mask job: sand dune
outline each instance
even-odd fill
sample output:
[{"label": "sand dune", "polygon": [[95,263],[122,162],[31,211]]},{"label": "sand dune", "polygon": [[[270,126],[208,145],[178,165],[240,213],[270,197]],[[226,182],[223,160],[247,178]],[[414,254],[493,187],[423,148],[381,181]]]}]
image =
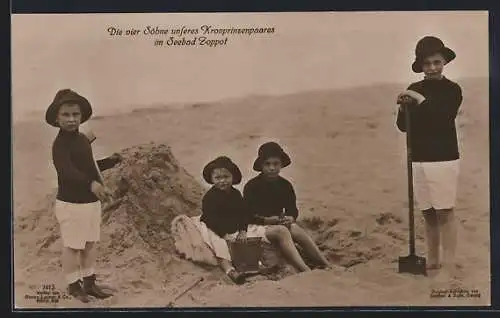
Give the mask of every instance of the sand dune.
[{"label": "sand dune", "polygon": [[[88,306],[164,306],[176,291],[198,275],[206,277],[205,281],[177,302],[176,306],[331,306],[354,305],[443,305],[490,304],[489,190],[488,91],[487,79],[460,80],[464,93],[464,104],[457,120],[463,159],[458,198],[459,237],[457,277],[450,281],[396,274],[396,257],[407,254],[407,204],[404,136],[396,130],[394,98],[402,86],[391,84],[332,91],[319,91],[280,96],[251,96],[217,102],[180,105],[160,105],[127,113],[95,118],[91,124],[98,138],[96,146],[102,153],[119,151],[125,148],[150,142],[169,145],[178,163],[203,186],[201,171],[207,161],[220,154],[229,155],[240,167],[244,176],[243,183],[256,174],[250,169],[258,147],[263,141],[274,140],[279,141],[292,156],[292,165],[282,172],[293,182],[298,196],[301,221],[330,259],[340,267],[330,272],[317,271],[289,276],[279,281],[257,280],[242,286],[231,286],[217,271],[204,269],[179,259],[175,255],[164,265],[147,253],[137,258],[141,245],[104,261],[101,273],[104,280],[118,290],[114,298]],[[42,239],[54,228],[44,229],[51,222],[47,211],[55,183],[55,174],[50,162],[50,147],[55,131],[45,125],[41,116],[38,121],[30,120],[16,123],[13,132],[14,166],[14,215],[18,224],[22,218],[36,225],[34,230],[15,228],[15,293],[17,306],[37,306],[23,298],[32,285],[53,282],[63,289],[57,245],[38,253]],[[439,299],[429,297],[432,288],[452,288],[479,289],[481,298],[453,298]],[[417,213],[417,250],[424,253],[422,221]],[[67,300],[57,306],[73,307],[81,305]]]}]

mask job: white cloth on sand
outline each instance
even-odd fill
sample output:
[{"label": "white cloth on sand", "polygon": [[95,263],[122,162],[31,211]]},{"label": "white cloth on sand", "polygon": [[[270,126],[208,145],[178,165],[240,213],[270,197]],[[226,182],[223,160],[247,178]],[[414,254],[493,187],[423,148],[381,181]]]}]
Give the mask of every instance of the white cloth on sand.
[{"label": "white cloth on sand", "polygon": [[[188,217],[184,215],[179,215],[172,222],[172,232],[175,238],[177,251],[189,259],[195,261],[199,261],[213,265],[217,264],[215,257],[231,260],[231,256],[227,242],[208,228],[205,223],[200,221],[200,216]],[[264,242],[269,242],[265,235],[265,226],[253,225],[248,225],[247,237],[260,237]],[[231,238],[235,239],[238,233],[229,234]],[[211,253],[210,257],[206,250],[207,247]],[[196,232],[192,229],[196,227]],[[203,242],[201,245],[200,240]]]},{"label": "white cloth on sand", "polygon": [[171,221],[171,233],[174,239],[176,251],[186,259],[194,262],[217,266],[218,263],[214,253],[206,243],[205,243],[200,231],[196,225],[193,219],[185,215],[178,215]]}]

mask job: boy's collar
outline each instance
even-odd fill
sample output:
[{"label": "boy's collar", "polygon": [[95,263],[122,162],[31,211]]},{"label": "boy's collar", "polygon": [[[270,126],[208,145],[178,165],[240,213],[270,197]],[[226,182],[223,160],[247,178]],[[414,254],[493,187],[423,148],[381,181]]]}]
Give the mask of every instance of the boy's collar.
[{"label": "boy's collar", "polygon": [[213,188],[218,191],[221,192],[229,192],[233,189],[235,188],[232,186],[230,186],[227,190],[223,190],[219,188],[214,185],[213,184]]},{"label": "boy's collar", "polygon": [[64,135],[71,136],[80,134],[79,133],[79,129],[77,129],[73,131],[69,131],[63,130],[61,127],[59,130],[59,134]]},{"label": "boy's collar", "polygon": [[259,176],[262,179],[266,181],[275,181],[280,179],[281,177],[281,175],[279,175],[275,178],[269,178],[264,175],[265,174],[261,172]]},{"label": "boy's collar", "polygon": [[428,78],[424,76],[424,80],[431,81],[439,81],[447,79],[444,74],[443,76],[442,74],[441,78],[437,79],[433,78]]}]

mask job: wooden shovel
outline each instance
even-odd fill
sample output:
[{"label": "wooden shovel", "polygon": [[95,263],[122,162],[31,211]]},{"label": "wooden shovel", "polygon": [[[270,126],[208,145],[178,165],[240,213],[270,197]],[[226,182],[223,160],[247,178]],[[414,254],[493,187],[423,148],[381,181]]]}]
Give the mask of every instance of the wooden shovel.
[{"label": "wooden shovel", "polygon": [[414,202],[413,183],[412,162],[412,158],[410,116],[410,104],[405,102],[406,103],[402,103],[403,110],[405,114],[406,134],[407,158],[408,191],[409,223],[409,255],[407,256],[399,257],[398,263],[399,267],[399,273],[409,273],[417,275],[427,275],[426,268],[426,259],[415,254],[415,237],[414,214]]}]

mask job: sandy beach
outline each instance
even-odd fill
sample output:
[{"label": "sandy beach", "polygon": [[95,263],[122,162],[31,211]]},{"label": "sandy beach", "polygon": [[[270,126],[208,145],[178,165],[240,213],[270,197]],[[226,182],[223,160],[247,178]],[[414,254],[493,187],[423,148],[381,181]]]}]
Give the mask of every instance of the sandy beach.
[{"label": "sandy beach", "polygon": [[[205,277],[204,281],[176,302],[178,307],[221,306],[305,306],[418,305],[486,305],[490,303],[490,275],[488,155],[488,88],[486,79],[460,80],[464,90],[464,102],[458,120],[462,160],[457,207],[459,242],[457,256],[460,266],[456,277],[449,281],[397,273],[397,257],[408,254],[407,200],[404,137],[395,127],[395,107],[392,102],[401,85],[383,85],[344,90],[306,92],[278,97],[252,96],[212,103],[142,109],[123,114],[98,117],[92,120],[91,126],[99,138],[96,147],[103,153],[118,152],[126,148],[149,143],[168,145],[178,163],[186,172],[192,185],[204,191],[207,185],[202,182],[201,169],[208,159],[220,154],[229,155],[241,168],[245,182],[254,175],[251,167],[258,145],[267,140],[279,141],[292,156],[293,164],[282,172],[295,184],[300,212],[299,219],[331,261],[338,266],[333,270],[290,275],[280,281],[258,280],[234,287],[217,268],[203,268],[181,259],[174,253],[160,257],[151,252],[146,241],[131,243],[120,251],[104,250],[114,234],[131,221],[117,217],[103,226],[104,236],[99,258],[101,281],[117,289],[116,295],[105,301],[89,303],[89,307],[165,306],[173,295],[197,277]],[[41,284],[55,284],[62,294],[64,288],[60,266],[60,240],[56,239],[44,249],[48,233],[57,232],[51,208],[55,186],[55,172],[50,163],[50,146],[54,133],[41,120],[18,122],[14,127],[15,251],[15,299],[17,307],[40,307],[24,297],[34,293]],[[479,291],[480,298],[430,298],[432,289],[460,288]],[[424,255],[422,217],[417,212],[417,253]],[[77,307],[82,305],[72,300],[58,302],[55,307]],[[181,186],[187,182],[179,179],[174,182]]]}]

